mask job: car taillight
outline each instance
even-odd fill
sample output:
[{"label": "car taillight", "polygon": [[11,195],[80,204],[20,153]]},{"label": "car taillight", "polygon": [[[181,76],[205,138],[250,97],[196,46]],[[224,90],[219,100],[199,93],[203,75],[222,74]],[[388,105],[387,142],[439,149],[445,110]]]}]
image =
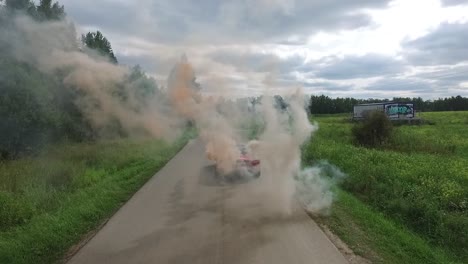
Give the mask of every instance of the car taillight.
[{"label": "car taillight", "polygon": [[254,166],[258,165],[259,163],[260,165],[260,161],[258,160],[253,160],[252,162],[251,160],[251,165]]}]

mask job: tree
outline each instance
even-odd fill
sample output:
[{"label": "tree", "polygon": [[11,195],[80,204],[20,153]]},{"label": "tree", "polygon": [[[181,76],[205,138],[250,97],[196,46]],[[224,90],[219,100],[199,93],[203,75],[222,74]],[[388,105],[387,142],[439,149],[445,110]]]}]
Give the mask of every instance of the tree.
[{"label": "tree", "polygon": [[108,57],[111,62],[116,64],[118,63],[117,59],[114,54],[110,43],[104,35],[99,31],[95,31],[97,32],[89,32],[85,35],[82,35],[82,42],[86,47],[90,49],[95,50],[101,55],[107,57]]},{"label": "tree", "polygon": [[153,78],[147,76],[147,75],[138,64],[130,69],[130,73],[127,77],[124,83],[124,87],[129,90],[124,93],[131,93],[136,101],[143,106],[148,104],[152,98],[156,96],[161,97],[162,95],[160,90],[156,82]]},{"label": "tree", "polygon": [[13,13],[16,12],[24,12],[32,16],[33,17],[35,17],[36,13],[37,12],[36,7],[32,1],[28,0],[5,0],[5,4],[6,10]]},{"label": "tree", "polygon": [[287,109],[289,105],[288,104],[283,98],[283,97],[279,95],[275,95],[274,98],[274,107],[282,111],[286,110]]},{"label": "tree", "polygon": [[52,4],[52,0],[41,0],[39,5],[37,7],[38,18],[42,20],[59,20],[64,18],[66,14],[65,15],[64,6],[62,5],[60,6],[58,2],[56,2]]},{"label": "tree", "polygon": [[13,12],[17,11],[24,12],[31,16],[33,18],[40,21],[51,20],[58,20],[62,19],[66,16],[64,6],[59,4],[58,2],[52,3],[52,0],[41,0],[38,6],[35,5],[33,1],[29,0],[0,0],[0,4],[4,2],[7,11]]},{"label": "tree", "polygon": [[24,63],[20,63],[13,60],[0,60],[0,70],[4,78],[0,78],[0,117],[0,158],[13,158],[17,156],[21,153],[34,151],[46,142],[54,134],[60,129],[62,122],[61,110],[55,102],[56,95],[60,90],[57,83],[52,77],[48,76],[31,66]]},{"label": "tree", "polygon": [[34,4],[29,0],[5,0],[6,7],[10,9],[19,10],[26,10],[32,6],[34,6]]}]

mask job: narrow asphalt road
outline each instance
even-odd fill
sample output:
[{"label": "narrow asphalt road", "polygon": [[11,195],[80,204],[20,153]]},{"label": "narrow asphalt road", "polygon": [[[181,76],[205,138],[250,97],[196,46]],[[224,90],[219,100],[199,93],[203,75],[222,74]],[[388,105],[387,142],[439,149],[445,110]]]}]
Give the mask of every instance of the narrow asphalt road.
[{"label": "narrow asphalt road", "polygon": [[257,263],[274,264],[325,263],[330,264],[347,263],[345,259],[315,223],[299,208],[294,209],[292,213],[286,216],[272,213],[251,194],[257,184],[261,184],[261,179],[233,184],[222,183],[214,175],[213,168],[205,158],[203,146],[199,140],[195,140],[190,143],[131,198],[108,222],[68,263],[73,264],[83,263],[92,264],[110,263],[114,264],[147,263],[198,263],[202,264],[219,263]]}]

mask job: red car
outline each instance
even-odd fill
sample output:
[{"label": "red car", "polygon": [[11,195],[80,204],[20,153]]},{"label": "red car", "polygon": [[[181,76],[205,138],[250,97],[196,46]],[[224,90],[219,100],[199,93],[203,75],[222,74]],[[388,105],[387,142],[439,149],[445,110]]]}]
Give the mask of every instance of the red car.
[{"label": "red car", "polygon": [[243,172],[247,172],[247,176],[259,177],[261,172],[260,167],[260,160],[253,157],[252,158],[252,154],[248,152],[248,148],[244,145],[239,143],[238,147],[240,151],[240,156],[237,160],[236,167],[236,171]]},{"label": "red car", "polygon": [[[237,144],[238,150],[239,148],[240,155],[237,159],[234,169],[231,173],[225,174],[222,176],[233,177],[246,177],[257,178],[261,175],[260,160],[253,157],[252,153],[249,153],[249,150],[245,144]],[[217,172],[218,175],[222,173]]]}]

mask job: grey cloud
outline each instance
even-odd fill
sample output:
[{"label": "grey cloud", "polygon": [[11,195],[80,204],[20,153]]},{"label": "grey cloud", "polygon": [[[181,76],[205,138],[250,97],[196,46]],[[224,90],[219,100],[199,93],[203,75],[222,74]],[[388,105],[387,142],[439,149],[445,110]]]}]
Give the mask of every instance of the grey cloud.
[{"label": "grey cloud", "polygon": [[316,62],[316,64],[321,66],[313,66],[308,69],[315,71],[315,75],[321,78],[341,80],[343,79],[364,78],[386,75],[391,75],[403,72],[405,69],[404,63],[393,58],[377,54],[368,54],[361,56],[347,56],[341,59],[336,57],[331,57],[325,58],[320,61]]},{"label": "grey cloud", "polygon": [[468,4],[468,0],[443,0],[441,1],[444,6],[453,6],[457,5]]},{"label": "grey cloud", "polygon": [[415,92],[419,93],[424,92],[431,92],[434,88],[430,82],[416,79],[408,78],[385,78],[380,80],[379,80],[366,87],[366,90],[394,92],[394,91],[411,92]]},{"label": "grey cloud", "polygon": [[234,66],[237,70],[242,71],[267,72],[274,72],[276,71],[282,74],[284,73],[288,73],[295,70],[297,67],[301,66],[304,61],[304,58],[297,56],[287,58],[283,59],[273,54],[268,54],[248,52],[238,52],[220,50],[209,55],[213,60],[221,63]]},{"label": "grey cloud", "polygon": [[116,53],[119,63],[129,66],[140,65],[145,71],[150,73],[164,76],[168,74],[172,67],[179,57],[175,56],[164,58],[160,56],[136,55],[128,55]]},{"label": "grey cloud", "polygon": [[280,73],[278,77],[278,79],[286,81],[295,82],[297,82],[297,76],[291,72],[283,72],[285,73]]},{"label": "grey cloud", "polygon": [[64,4],[66,13],[82,26],[93,26],[101,28],[112,28],[118,26],[119,29],[127,30],[131,30],[133,25],[134,20],[128,19],[137,15],[134,9],[128,8],[120,2],[112,3],[105,1],[91,1],[87,0],[81,1],[63,0],[59,2]]},{"label": "grey cloud", "polygon": [[461,82],[465,82],[468,81],[468,65],[463,65],[459,66],[453,67],[442,66],[435,70],[429,72],[421,73],[414,76],[422,79],[433,80],[437,81],[442,84],[449,85],[457,85]]},{"label": "grey cloud", "polygon": [[[261,0],[231,1],[193,1],[189,0],[173,1],[168,0],[154,1],[145,0],[141,1],[122,0],[118,1],[103,0],[99,1],[81,0],[83,1],[62,0],[67,12],[81,25],[97,25],[105,31],[116,31],[129,35],[133,35],[160,42],[225,43],[235,41],[239,42],[247,41],[252,42],[267,41],[288,44],[287,37],[293,35],[299,36],[298,41],[301,42],[300,36],[308,35],[319,30],[352,29],[370,24],[370,19],[366,14],[357,12],[365,8],[380,8],[385,6],[390,0],[353,0],[345,1],[333,0],[329,1],[315,0],[279,0],[275,1]],[[295,45],[297,41],[288,41]]]},{"label": "grey cloud", "polygon": [[116,55],[118,59],[120,64],[123,64],[129,66],[139,65],[144,69],[149,72],[158,72],[158,66],[156,62],[151,58],[147,56],[139,55],[126,55],[117,53]]},{"label": "grey cloud", "polygon": [[[154,3],[150,1],[123,1],[95,0],[97,1],[85,0],[78,1],[70,0],[61,0],[60,2],[65,5],[65,10],[69,16],[82,26],[89,27],[96,27],[103,31],[105,35],[110,32],[116,35],[124,35],[124,37],[137,36],[148,39],[157,40],[161,43],[168,43],[182,40],[188,33],[188,28],[183,19],[178,16],[165,13],[157,14],[156,11],[153,15],[151,9],[157,10],[161,7],[158,2]],[[146,4],[147,8],[143,8]]]},{"label": "grey cloud", "polygon": [[299,46],[307,44],[307,40],[308,40],[307,36],[303,35],[305,36],[295,36],[287,39],[283,39],[275,42],[275,44],[281,45],[292,46]]},{"label": "grey cloud", "polygon": [[315,72],[319,70],[320,68],[319,63],[320,59],[319,61],[310,61],[301,65],[296,68],[297,71],[303,74],[307,77],[314,78],[316,78],[316,76]]},{"label": "grey cloud", "polygon": [[468,60],[468,46],[466,41],[468,38],[468,23],[462,24],[450,24],[446,23],[441,25],[433,32],[427,35],[412,41],[403,42],[403,47],[405,50],[404,54],[411,63],[417,65],[435,65],[446,64],[444,65],[456,64]]},{"label": "grey cloud", "polygon": [[313,89],[319,89],[329,91],[349,91],[354,87],[351,85],[344,85],[331,82],[319,82],[305,81],[307,82],[303,82],[302,85],[304,88]]}]

